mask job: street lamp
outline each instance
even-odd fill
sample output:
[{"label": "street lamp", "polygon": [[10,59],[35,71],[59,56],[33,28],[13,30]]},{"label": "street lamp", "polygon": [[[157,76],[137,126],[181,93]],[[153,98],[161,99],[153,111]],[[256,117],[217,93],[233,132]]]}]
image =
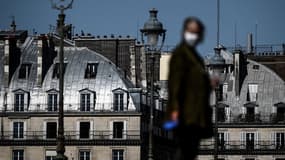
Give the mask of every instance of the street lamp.
[{"label": "street lamp", "polygon": [[64,11],[68,9],[72,8],[72,6],[73,0],[69,1],[71,2],[67,2],[64,0],[57,0],[57,3],[52,0],[50,0],[52,5],[52,8],[60,11],[60,13],[58,16],[58,30],[60,37],[59,56],[59,103],[58,122],[58,128],[57,145],[57,149],[56,147],[57,154],[56,159],[59,160],[67,160],[68,158],[64,155],[65,151],[65,147],[64,128],[64,104],[63,100],[64,82],[64,61],[63,63],[64,57],[64,49],[63,51],[64,43],[64,32],[65,28],[64,23],[65,16]]},{"label": "street lamp", "polygon": [[[163,30],[163,25],[162,23],[158,21],[157,16],[158,11],[154,8],[149,11],[150,15],[149,20],[144,23],[144,27],[140,30],[141,32],[142,43],[145,44],[147,56],[146,54],[146,60],[150,59],[151,61],[150,67],[151,67],[150,71],[151,73],[149,79],[150,77],[150,82],[151,98],[150,102],[151,102],[150,106],[149,133],[149,140],[148,147],[149,145],[148,152],[148,159],[151,160],[153,159],[153,130],[153,111],[155,107],[154,106],[154,75],[155,59],[155,55],[156,55],[160,56],[160,52],[165,40],[165,34],[166,30],[164,28]],[[146,43],[144,43],[144,38],[148,39],[147,40]],[[159,43],[161,43],[159,48],[158,45]]]},{"label": "street lamp", "polygon": [[225,67],[226,65],[225,60],[221,55],[221,50],[225,49],[221,46],[219,46],[214,48],[215,53],[213,57],[212,56],[207,67],[209,68],[209,71],[212,78],[218,78],[219,80],[219,85],[215,88],[214,93],[215,93],[214,116],[215,116],[214,119],[214,160],[217,160],[218,158],[218,135],[218,105],[219,97],[223,95],[220,95],[220,84],[224,84],[223,83],[225,79]]}]

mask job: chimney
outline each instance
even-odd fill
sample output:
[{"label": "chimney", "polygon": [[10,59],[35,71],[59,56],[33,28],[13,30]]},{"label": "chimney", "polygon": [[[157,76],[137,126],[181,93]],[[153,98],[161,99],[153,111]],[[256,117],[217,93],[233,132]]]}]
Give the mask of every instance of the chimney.
[{"label": "chimney", "polygon": [[253,53],[253,46],[252,37],[252,33],[249,33],[247,37],[247,53],[249,54]]},{"label": "chimney", "polygon": [[234,53],[234,84],[235,96],[238,97],[240,96],[240,91],[244,80],[246,75],[247,75],[246,60],[242,52],[243,51],[237,50]]},{"label": "chimney", "polygon": [[13,16],[12,22],[10,26],[11,27],[11,31],[14,32],[16,31],[16,27],[15,18]]},{"label": "chimney", "polygon": [[5,39],[4,50],[4,86],[7,87],[8,87],[12,77],[20,63],[21,52],[19,48],[17,46],[17,41],[16,39],[12,37],[9,37]]},{"label": "chimney", "polygon": [[40,86],[41,86],[45,76],[48,70],[53,63],[53,61],[57,54],[55,50],[54,49],[54,44],[51,37],[47,37],[46,35],[42,35],[38,37],[37,44],[38,48],[37,61],[38,65],[37,66],[37,85]]}]

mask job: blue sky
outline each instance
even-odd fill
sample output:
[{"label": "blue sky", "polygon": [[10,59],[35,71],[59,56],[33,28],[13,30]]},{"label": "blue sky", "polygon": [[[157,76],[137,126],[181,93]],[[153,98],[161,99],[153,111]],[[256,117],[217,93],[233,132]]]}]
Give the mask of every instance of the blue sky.
[{"label": "blue sky", "polygon": [[[167,30],[166,44],[173,45],[177,44],[180,39],[180,32],[183,19],[188,16],[197,16],[204,22],[207,31],[204,43],[198,49],[204,54],[210,54],[216,43],[216,0],[74,0],[73,9],[67,11],[66,23],[74,23],[76,32],[80,33],[80,30],[84,30],[85,33],[90,33],[94,35],[108,35],[112,34],[137,36],[138,26],[140,29],[148,18],[148,10],[156,7],[159,11],[158,15],[159,19]],[[258,24],[257,34],[257,44],[280,44],[285,42],[285,0],[221,0],[221,44],[228,46],[234,46],[234,26],[237,25],[237,43],[243,45],[246,43],[246,37],[249,32],[255,33],[255,24]],[[58,11],[51,9],[50,0],[1,0],[0,29],[7,29],[10,24],[12,15],[15,16],[18,28],[32,30],[34,27],[38,33],[47,33],[49,28],[49,24],[55,25]]]}]

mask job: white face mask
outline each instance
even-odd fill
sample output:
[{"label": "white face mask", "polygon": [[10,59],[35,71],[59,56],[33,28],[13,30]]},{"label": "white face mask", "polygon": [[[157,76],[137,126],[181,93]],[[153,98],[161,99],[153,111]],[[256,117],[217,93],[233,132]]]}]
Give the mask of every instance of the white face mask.
[{"label": "white face mask", "polygon": [[199,37],[197,33],[187,32],[185,32],[184,35],[184,39],[186,43],[190,46],[195,46],[197,44]]}]

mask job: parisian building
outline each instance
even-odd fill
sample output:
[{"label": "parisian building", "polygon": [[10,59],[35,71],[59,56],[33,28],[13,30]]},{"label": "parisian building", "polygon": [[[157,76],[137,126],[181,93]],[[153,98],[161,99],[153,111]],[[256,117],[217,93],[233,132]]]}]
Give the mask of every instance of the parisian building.
[{"label": "parisian building", "polygon": [[200,146],[200,155],[198,159],[213,159],[214,153],[218,154],[219,159],[230,160],[281,160],[285,159],[285,118],[284,97],[285,93],[284,78],[284,70],[280,70],[284,65],[284,50],[280,44],[279,49],[274,50],[272,46],[268,45],[269,50],[262,46],[253,47],[251,41],[251,35],[249,35],[249,43],[247,47],[231,50],[226,49],[222,46],[218,46],[221,51],[206,60],[206,67],[210,75],[218,75],[221,83],[214,92],[212,102],[214,114],[213,119],[218,130],[216,142],[215,138],[203,141]]},{"label": "parisian building", "polygon": [[[77,47],[73,46],[64,48],[64,110],[65,116],[64,120],[66,150],[65,154],[69,159],[74,160],[108,159],[113,160],[126,160],[128,159],[137,160],[141,159],[142,140],[141,135],[141,117],[140,108],[141,90],[135,86],[113,62],[100,54],[85,47]],[[41,159],[52,160],[56,154],[56,142],[58,122],[59,78],[59,62],[57,54],[58,49],[54,44],[51,37],[46,35],[34,36],[27,36],[27,31],[18,31],[4,31],[0,33],[1,37],[0,50],[1,57],[0,64],[0,75],[1,79],[0,100],[1,120],[0,135],[1,139],[0,144],[0,159],[3,160],[11,159],[16,160],[22,160]]]},{"label": "parisian building", "polygon": [[[136,43],[131,37],[105,38],[92,37],[88,35],[72,39],[64,38],[64,111],[65,115],[64,122],[66,150],[65,154],[69,159],[76,160],[106,159],[115,160],[142,160],[147,159],[148,149],[150,98],[150,93],[141,87],[146,84],[147,72],[144,48],[142,44]],[[0,52],[2,59],[0,59],[0,111],[1,116],[0,131],[0,160],[5,159],[22,160],[39,159],[54,160],[56,153],[59,100],[59,69],[58,48],[59,36],[55,34],[47,34],[28,36],[27,30],[17,30],[14,21],[9,31],[0,31]],[[172,156],[173,148],[171,141],[173,136],[171,132],[164,131],[161,127],[164,120],[165,100],[159,97],[159,91],[156,95],[154,113],[155,119],[153,132],[154,158],[164,160]],[[121,53],[116,65],[116,59],[108,58],[111,54],[115,55]],[[126,72],[120,64],[124,64],[128,71]],[[119,46],[114,46],[113,42],[117,42]],[[93,47],[98,48],[97,52]]]}]

